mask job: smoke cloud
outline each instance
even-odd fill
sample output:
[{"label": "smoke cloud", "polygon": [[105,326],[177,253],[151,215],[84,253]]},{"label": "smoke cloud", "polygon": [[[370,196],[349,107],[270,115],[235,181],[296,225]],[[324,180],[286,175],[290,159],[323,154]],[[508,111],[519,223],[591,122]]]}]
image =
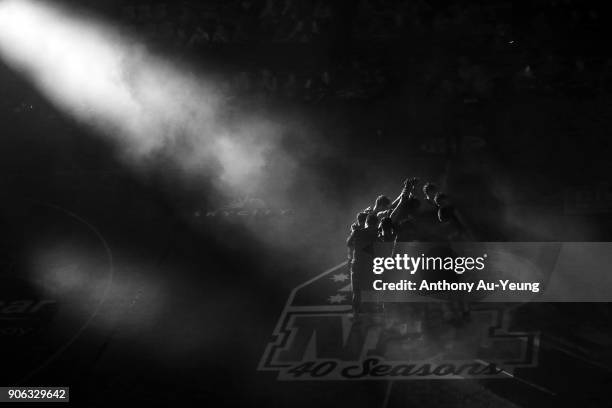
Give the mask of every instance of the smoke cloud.
[{"label": "smoke cloud", "polygon": [[161,157],[191,177],[204,176],[213,180],[217,187],[230,194],[239,191],[243,194],[265,179],[266,164],[277,147],[281,136],[281,128],[269,119],[242,116],[228,118],[224,94],[214,82],[192,74],[186,68],[148,52],[142,43],[123,32],[100,21],[71,13],[59,7],[28,0],[8,0],[0,2],[0,56],[14,69],[22,73],[55,105],[81,122],[93,127],[116,143],[121,156],[136,166],[145,166]]}]

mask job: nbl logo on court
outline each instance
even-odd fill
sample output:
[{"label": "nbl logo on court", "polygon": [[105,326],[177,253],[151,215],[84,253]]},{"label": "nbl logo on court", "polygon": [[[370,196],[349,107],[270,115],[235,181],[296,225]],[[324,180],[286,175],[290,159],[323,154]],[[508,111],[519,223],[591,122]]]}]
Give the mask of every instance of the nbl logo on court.
[{"label": "nbl logo on court", "polygon": [[450,302],[410,303],[385,304],[384,309],[355,318],[352,313],[350,276],[345,263],[329,270],[294,289],[289,298],[259,365],[259,370],[278,372],[278,380],[372,380],[391,379],[398,380],[487,378],[512,378],[515,368],[534,367],[537,363],[538,333],[512,331],[508,329],[510,311],[498,304],[481,303],[468,306],[469,310]]}]

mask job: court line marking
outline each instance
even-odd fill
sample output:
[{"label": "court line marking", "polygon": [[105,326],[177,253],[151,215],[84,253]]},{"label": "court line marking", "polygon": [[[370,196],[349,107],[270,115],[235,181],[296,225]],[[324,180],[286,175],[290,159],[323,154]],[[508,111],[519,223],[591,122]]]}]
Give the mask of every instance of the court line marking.
[{"label": "court line marking", "polygon": [[92,231],[101,242],[107,254],[109,262],[109,278],[100,300],[90,316],[74,335],[62,346],[46,360],[27,374],[20,380],[16,383],[19,385],[30,379],[51,364],[67,350],[77,340],[93,321],[100,311],[107,298],[113,282],[114,274],[114,264],[112,252],[107,242],[97,228],[86,220],[74,213],[61,207],[52,204],[44,203],[39,203],[40,205],[49,207],[64,213],[82,223]]}]

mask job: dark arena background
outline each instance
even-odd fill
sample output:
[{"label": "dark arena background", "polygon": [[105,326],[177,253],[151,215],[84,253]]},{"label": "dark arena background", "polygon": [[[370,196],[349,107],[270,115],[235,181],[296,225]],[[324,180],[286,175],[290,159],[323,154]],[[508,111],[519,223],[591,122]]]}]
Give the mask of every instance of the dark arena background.
[{"label": "dark arena background", "polygon": [[[0,0],[0,387],[70,387],[70,405],[107,408],[123,402],[151,406],[323,407],[610,407],[612,379],[612,309],[604,295],[582,301],[488,303],[456,301],[420,304],[371,302],[358,312],[352,303],[346,242],[356,215],[384,194],[392,200],[402,192],[404,179],[419,178],[413,193],[422,210],[430,204],[421,191],[427,181],[444,193],[434,205],[461,215],[461,234],[445,234],[443,240],[501,243],[604,245],[612,239],[612,54],[607,44],[610,15],[596,2],[569,0],[491,1],[383,0],[72,1]],[[606,275],[610,264],[587,264],[577,265],[580,278],[612,294]],[[408,241],[433,241],[431,230],[445,223],[439,217]],[[459,350],[471,358],[448,357]]]}]

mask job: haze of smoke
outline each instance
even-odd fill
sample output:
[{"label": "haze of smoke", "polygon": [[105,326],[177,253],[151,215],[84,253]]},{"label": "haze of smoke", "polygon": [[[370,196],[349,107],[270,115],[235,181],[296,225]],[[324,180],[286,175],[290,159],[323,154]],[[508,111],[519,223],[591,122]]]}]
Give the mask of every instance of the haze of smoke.
[{"label": "haze of smoke", "polygon": [[174,63],[152,55],[137,41],[104,23],[70,13],[61,8],[25,0],[8,0],[0,3],[0,56],[16,70],[20,71],[54,104],[83,123],[93,126],[102,134],[115,142],[122,157],[137,166],[147,166],[160,156],[169,161],[188,176],[212,178],[221,190],[244,192],[263,180],[266,164],[280,139],[281,129],[271,121],[262,118],[234,119],[232,124],[224,115],[226,97],[215,84],[194,76]]}]

